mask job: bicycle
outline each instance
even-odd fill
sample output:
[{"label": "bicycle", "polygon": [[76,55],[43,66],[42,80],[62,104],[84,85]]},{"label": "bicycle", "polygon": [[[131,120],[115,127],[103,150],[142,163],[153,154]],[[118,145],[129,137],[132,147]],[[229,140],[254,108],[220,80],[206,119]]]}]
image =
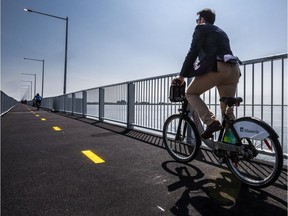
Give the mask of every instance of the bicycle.
[{"label": "bicycle", "polygon": [[41,102],[37,100],[36,100],[35,104],[38,111],[40,108]]},{"label": "bicycle", "polygon": [[[185,83],[184,87],[174,86],[170,86],[170,102],[181,102],[183,107],[179,109],[179,114],[174,114],[167,118],[164,124],[163,131],[163,138],[167,151],[176,161],[183,162],[191,162],[197,155],[203,140],[209,150],[210,148],[221,164],[226,163],[229,169],[240,181],[249,186],[259,188],[266,187],[274,183],[278,178],[281,173],[283,165],[283,152],[279,142],[277,133],[265,122],[253,117],[242,117],[235,120],[229,119],[227,115],[227,108],[223,117],[222,124],[222,128],[219,133],[218,139],[213,140],[215,133],[211,139],[201,139],[200,134],[204,133],[204,128],[198,114],[193,110],[188,110],[188,102],[185,96]],[[224,97],[219,99],[229,107],[240,106],[240,103],[243,101],[241,97]]]}]

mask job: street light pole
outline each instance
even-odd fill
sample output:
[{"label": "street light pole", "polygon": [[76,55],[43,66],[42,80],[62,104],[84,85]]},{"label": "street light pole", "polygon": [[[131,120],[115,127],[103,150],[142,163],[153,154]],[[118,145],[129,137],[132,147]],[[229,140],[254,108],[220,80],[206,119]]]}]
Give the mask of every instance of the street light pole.
[{"label": "street light pole", "polygon": [[34,95],[36,95],[36,74],[25,73],[21,73],[21,74],[26,75],[33,75],[34,77]]},{"label": "street light pole", "polygon": [[24,58],[24,60],[27,60],[38,61],[42,62],[42,89],[41,96],[43,97],[44,96],[43,93],[44,89],[43,91],[44,87],[44,58],[43,60],[39,59],[28,58]]},{"label": "street light pole", "polygon": [[64,81],[63,90],[63,94],[66,94],[66,90],[67,76],[67,58],[68,42],[68,17],[64,18],[64,17],[55,16],[50,14],[40,12],[25,8],[24,11],[29,12],[30,12],[46,16],[48,16],[50,17],[59,19],[67,21],[66,22],[66,26],[65,43],[65,51],[64,68]]},{"label": "street light pole", "polygon": [[32,92],[32,81],[21,80],[21,82],[29,82],[30,83],[30,87],[31,97],[31,101],[33,99]]},{"label": "street light pole", "polygon": [[[29,97],[28,91],[29,93],[30,85],[21,85],[21,90],[20,94],[21,96],[19,96],[23,98],[21,99],[24,99],[25,94],[27,98],[26,97],[27,101]],[[22,93],[22,90],[26,90],[24,94],[22,96],[21,91]],[[23,87],[26,86],[25,88]]]}]

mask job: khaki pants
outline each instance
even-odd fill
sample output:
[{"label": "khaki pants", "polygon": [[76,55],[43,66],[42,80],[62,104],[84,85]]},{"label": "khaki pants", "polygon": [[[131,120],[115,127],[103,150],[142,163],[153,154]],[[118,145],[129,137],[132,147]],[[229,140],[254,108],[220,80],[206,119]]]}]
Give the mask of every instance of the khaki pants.
[{"label": "khaki pants", "polygon": [[[215,114],[211,111],[200,97],[200,95],[214,87],[216,87],[221,98],[222,97],[234,97],[236,93],[237,85],[239,81],[240,74],[240,70],[239,66],[218,61],[217,64],[218,72],[209,72],[201,76],[197,76],[190,84],[187,89],[186,93],[186,97],[189,103],[192,107],[199,115],[204,124],[209,125],[213,123],[215,119]],[[235,119],[234,113],[232,108],[228,108],[228,114],[229,118]],[[225,113],[226,107],[221,101],[221,107],[222,115]]]}]

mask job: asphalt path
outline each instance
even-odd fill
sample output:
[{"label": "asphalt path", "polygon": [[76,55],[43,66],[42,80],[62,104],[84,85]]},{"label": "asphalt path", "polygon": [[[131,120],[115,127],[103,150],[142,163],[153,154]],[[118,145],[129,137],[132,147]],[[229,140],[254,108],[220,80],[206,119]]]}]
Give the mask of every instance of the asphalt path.
[{"label": "asphalt path", "polygon": [[[100,122],[93,120],[36,109],[27,105],[19,104],[1,118],[1,215],[5,216],[64,215],[74,216],[139,215],[241,215],[282,216],[287,215],[287,170],[284,170],[278,181],[272,186],[258,190],[246,187],[233,176],[224,166],[220,166],[215,158],[209,151],[202,150],[197,159],[187,165],[174,161],[164,149],[161,137]],[[88,151],[94,157],[90,158],[85,155]]]}]

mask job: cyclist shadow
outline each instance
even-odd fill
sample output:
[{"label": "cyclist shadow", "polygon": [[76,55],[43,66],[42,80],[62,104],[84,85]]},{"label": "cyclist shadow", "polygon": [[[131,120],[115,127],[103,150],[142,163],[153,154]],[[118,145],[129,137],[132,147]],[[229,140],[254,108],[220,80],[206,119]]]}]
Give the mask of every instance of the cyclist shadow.
[{"label": "cyclist shadow", "polygon": [[[198,168],[190,164],[186,164],[174,161],[167,161],[162,164],[163,169],[169,173],[179,177],[179,181],[173,183],[167,186],[170,193],[184,187],[185,189],[181,196],[170,210],[175,215],[189,215],[189,209],[196,209],[200,215],[229,215],[233,214],[238,215],[244,215],[255,213],[254,215],[269,215],[269,212],[278,215],[285,215],[288,213],[283,209],[270,204],[264,201],[269,197],[276,200],[284,206],[288,206],[286,202],[273,195],[261,190],[251,190],[240,182],[229,172],[220,172],[220,176],[213,179],[203,179],[204,173]],[[262,209],[255,208],[259,205]]]}]

